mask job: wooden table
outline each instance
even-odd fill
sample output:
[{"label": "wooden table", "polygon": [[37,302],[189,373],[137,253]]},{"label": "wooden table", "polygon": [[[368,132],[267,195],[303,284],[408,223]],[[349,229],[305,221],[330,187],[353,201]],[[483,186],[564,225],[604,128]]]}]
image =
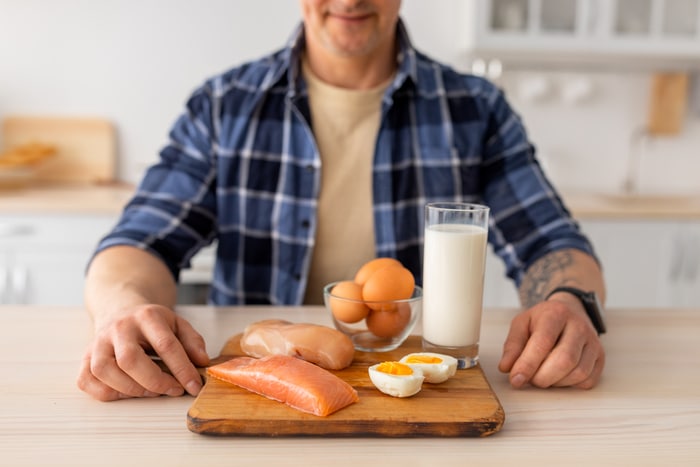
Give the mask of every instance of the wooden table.
[{"label": "wooden table", "polygon": [[[501,431],[487,438],[433,439],[219,438],[194,434],[186,428],[186,412],[194,399],[188,397],[103,403],[91,399],[76,388],[75,380],[81,356],[90,336],[90,324],[85,312],[77,308],[0,306],[0,402],[0,466],[88,465],[173,466],[257,465],[314,466],[400,465],[404,466],[493,465],[700,465],[700,309],[609,310],[607,314],[609,333],[604,337],[608,358],[604,380],[592,391],[565,389],[511,389],[496,367],[513,310],[492,309],[485,312],[482,335],[482,365],[506,412],[506,421]],[[216,355],[226,339],[250,322],[267,317],[331,324],[321,308],[279,308],[265,307],[223,308],[191,307],[180,310],[207,339],[209,354]]]}]

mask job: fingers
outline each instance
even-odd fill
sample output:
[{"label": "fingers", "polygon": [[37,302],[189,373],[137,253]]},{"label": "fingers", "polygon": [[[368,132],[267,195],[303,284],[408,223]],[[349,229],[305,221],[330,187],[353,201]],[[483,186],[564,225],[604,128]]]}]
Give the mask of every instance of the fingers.
[{"label": "fingers", "polygon": [[580,382],[572,385],[575,387],[582,389],[590,389],[594,387],[599,381],[601,377],[603,370],[605,362],[605,357],[603,352],[595,361],[593,369],[591,373],[587,378]]},{"label": "fingers", "polygon": [[[586,317],[572,313],[561,304],[536,307],[523,313],[514,319],[504,346],[503,356],[499,365],[501,371],[510,372],[510,383],[515,388],[523,387],[528,383],[540,388],[573,386],[586,389],[595,386],[600,378],[604,364],[604,350]],[[522,323],[527,322],[527,327]]]},{"label": "fingers", "polygon": [[189,322],[178,316],[176,318],[177,333],[176,333],[191,361],[196,365],[202,367],[209,365],[210,359],[207,353],[204,339],[192,326]]},{"label": "fingers", "polygon": [[90,369],[92,356],[91,352],[87,351],[84,356],[81,363],[79,374],[77,381],[77,386],[83,391],[89,394],[96,399],[103,401],[111,401],[120,399],[122,396],[119,392],[103,383],[95,377],[93,375]]},{"label": "fingers", "polygon": [[[168,327],[156,326],[145,327],[144,337],[151,343],[153,349],[166,365],[174,378],[170,378],[171,385],[165,393],[169,395],[181,395],[184,389],[192,395],[198,394],[202,386],[202,380],[197,370],[190,359],[178,336]],[[189,341],[187,346],[191,346],[198,340],[190,334],[195,332],[192,328],[188,329],[184,324],[185,320],[181,320],[177,324],[184,327],[184,333]],[[146,380],[143,384],[145,388],[150,381]],[[203,340],[199,345],[203,348]],[[149,359],[150,364],[155,364]],[[165,376],[169,376],[164,373],[160,373]]]},{"label": "fingers", "polygon": [[503,354],[498,366],[499,370],[504,373],[511,371],[513,365],[522,353],[530,336],[529,329],[529,315],[525,314],[519,314],[513,321],[503,347]]},{"label": "fingers", "polygon": [[93,362],[93,372],[97,377],[122,393],[134,397],[146,397],[150,394],[165,395],[176,397],[181,396],[184,392],[183,388],[174,377],[162,371],[140,345],[134,342],[118,342],[114,349],[115,354],[113,364],[109,365],[102,371],[97,371],[97,363]]},{"label": "fingers", "polygon": [[573,385],[588,377],[592,370],[595,362],[593,353],[584,351],[585,341],[577,337],[576,331],[572,331],[572,326],[566,326],[557,344],[546,357],[530,381],[533,385],[543,388],[554,386],[560,387]]},{"label": "fingers", "polygon": [[[91,349],[87,350],[82,360],[77,381],[77,386],[83,391],[100,401],[112,401],[132,397],[154,397],[160,395],[138,388],[134,382],[127,379],[121,381],[121,385],[126,388],[125,392],[106,384],[94,375],[93,363],[95,362]],[[109,365],[102,363],[97,359],[97,367],[105,368],[104,372],[109,372]],[[98,374],[102,371],[97,370]]]},{"label": "fingers", "polygon": [[555,311],[547,314],[547,318],[541,317],[534,317],[529,313],[523,313],[524,318],[529,316],[527,334],[522,328],[522,324],[510,329],[518,335],[512,338],[517,344],[508,344],[510,353],[519,345],[522,345],[522,340],[526,341],[515,361],[510,368],[510,382],[513,387],[518,388],[532,382],[533,378],[538,372],[545,359],[555,347],[566,324],[567,315],[562,311]]},{"label": "fingers", "polygon": [[[83,358],[77,383],[79,388],[99,400],[107,401],[130,397],[152,397],[160,395],[179,396],[186,390],[195,396],[202,387],[201,377],[191,361],[201,364],[209,363],[202,337],[185,320],[175,316],[171,310],[157,306],[147,306],[119,319],[100,331]],[[171,374],[162,371],[146,352],[146,348],[155,351],[167,366]]]},{"label": "fingers", "polygon": [[[100,400],[112,400],[128,397],[151,397],[163,394],[174,396],[183,395],[183,389],[173,377],[161,371],[136,341],[131,339],[111,340],[103,338],[97,338],[94,344],[91,353],[86,356],[89,375],[86,381],[89,385],[86,391]],[[112,394],[101,386],[112,389],[117,395]]]}]

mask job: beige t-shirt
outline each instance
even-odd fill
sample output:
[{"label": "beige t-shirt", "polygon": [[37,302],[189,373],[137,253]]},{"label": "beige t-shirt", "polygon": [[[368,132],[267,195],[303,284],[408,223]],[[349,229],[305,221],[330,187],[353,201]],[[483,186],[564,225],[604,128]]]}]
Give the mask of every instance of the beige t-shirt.
[{"label": "beige t-shirt", "polygon": [[351,279],[362,264],[375,257],[374,230],[372,198],[372,164],[380,118],[382,96],[390,81],[370,90],[354,90],[336,87],[323,82],[304,64],[303,75],[307,82],[313,131],[321,157],[321,186],[317,212],[318,223],[308,282],[304,301],[308,304],[323,304],[323,286],[332,281]]}]

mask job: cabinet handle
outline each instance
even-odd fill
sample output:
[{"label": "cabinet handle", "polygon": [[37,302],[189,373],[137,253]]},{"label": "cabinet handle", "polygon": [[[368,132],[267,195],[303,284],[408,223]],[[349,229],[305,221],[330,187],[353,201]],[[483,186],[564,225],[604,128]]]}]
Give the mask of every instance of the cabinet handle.
[{"label": "cabinet handle", "polygon": [[690,283],[694,282],[697,277],[700,266],[700,236],[696,235],[686,237],[685,267],[684,270],[684,278]]},{"label": "cabinet handle", "polygon": [[677,282],[681,276],[682,272],[684,268],[684,252],[685,248],[683,238],[677,236],[675,241],[673,243],[673,247],[671,263],[669,271],[669,278],[671,282]]},{"label": "cabinet handle", "polygon": [[582,6],[588,9],[584,13],[585,15],[583,19],[584,21],[584,33],[589,35],[594,33],[599,22],[600,11],[600,7],[597,1],[591,1],[587,3],[585,1]]}]

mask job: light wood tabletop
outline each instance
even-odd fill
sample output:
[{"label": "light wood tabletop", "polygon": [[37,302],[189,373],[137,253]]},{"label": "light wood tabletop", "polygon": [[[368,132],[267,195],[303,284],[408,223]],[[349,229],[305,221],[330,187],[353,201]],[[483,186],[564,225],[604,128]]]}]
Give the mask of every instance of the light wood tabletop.
[{"label": "light wood tabletop", "polygon": [[[0,414],[0,466],[92,465],[167,466],[264,465],[342,466],[353,465],[449,466],[454,465],[700,465],[700,309],[607,310],[608,333],[603,337],[607,352],[606,372],[600,386],[590,391],[571,389],[512,389],[496,367],[513,309],[487,309],[483,317],[481,364],[507,415],[502,430],[486,438],[327,438],[287,437],[275,438],[203,436],[187,430],[186,414],[194,399],[190,397],[133,400],[105,403],[93,400],[76,388],[75,379],[83,352],[92,332],[86,312],[79,308],[1,306],[0,311],[0,398],[3,408]],[[179,311],[205,336],[211,356],[217,355],[226,340],[252,321],[273,317],[292,321],[330,324],[329,318],[320,307],[246,307],[230,308],[186,307]]]}]

